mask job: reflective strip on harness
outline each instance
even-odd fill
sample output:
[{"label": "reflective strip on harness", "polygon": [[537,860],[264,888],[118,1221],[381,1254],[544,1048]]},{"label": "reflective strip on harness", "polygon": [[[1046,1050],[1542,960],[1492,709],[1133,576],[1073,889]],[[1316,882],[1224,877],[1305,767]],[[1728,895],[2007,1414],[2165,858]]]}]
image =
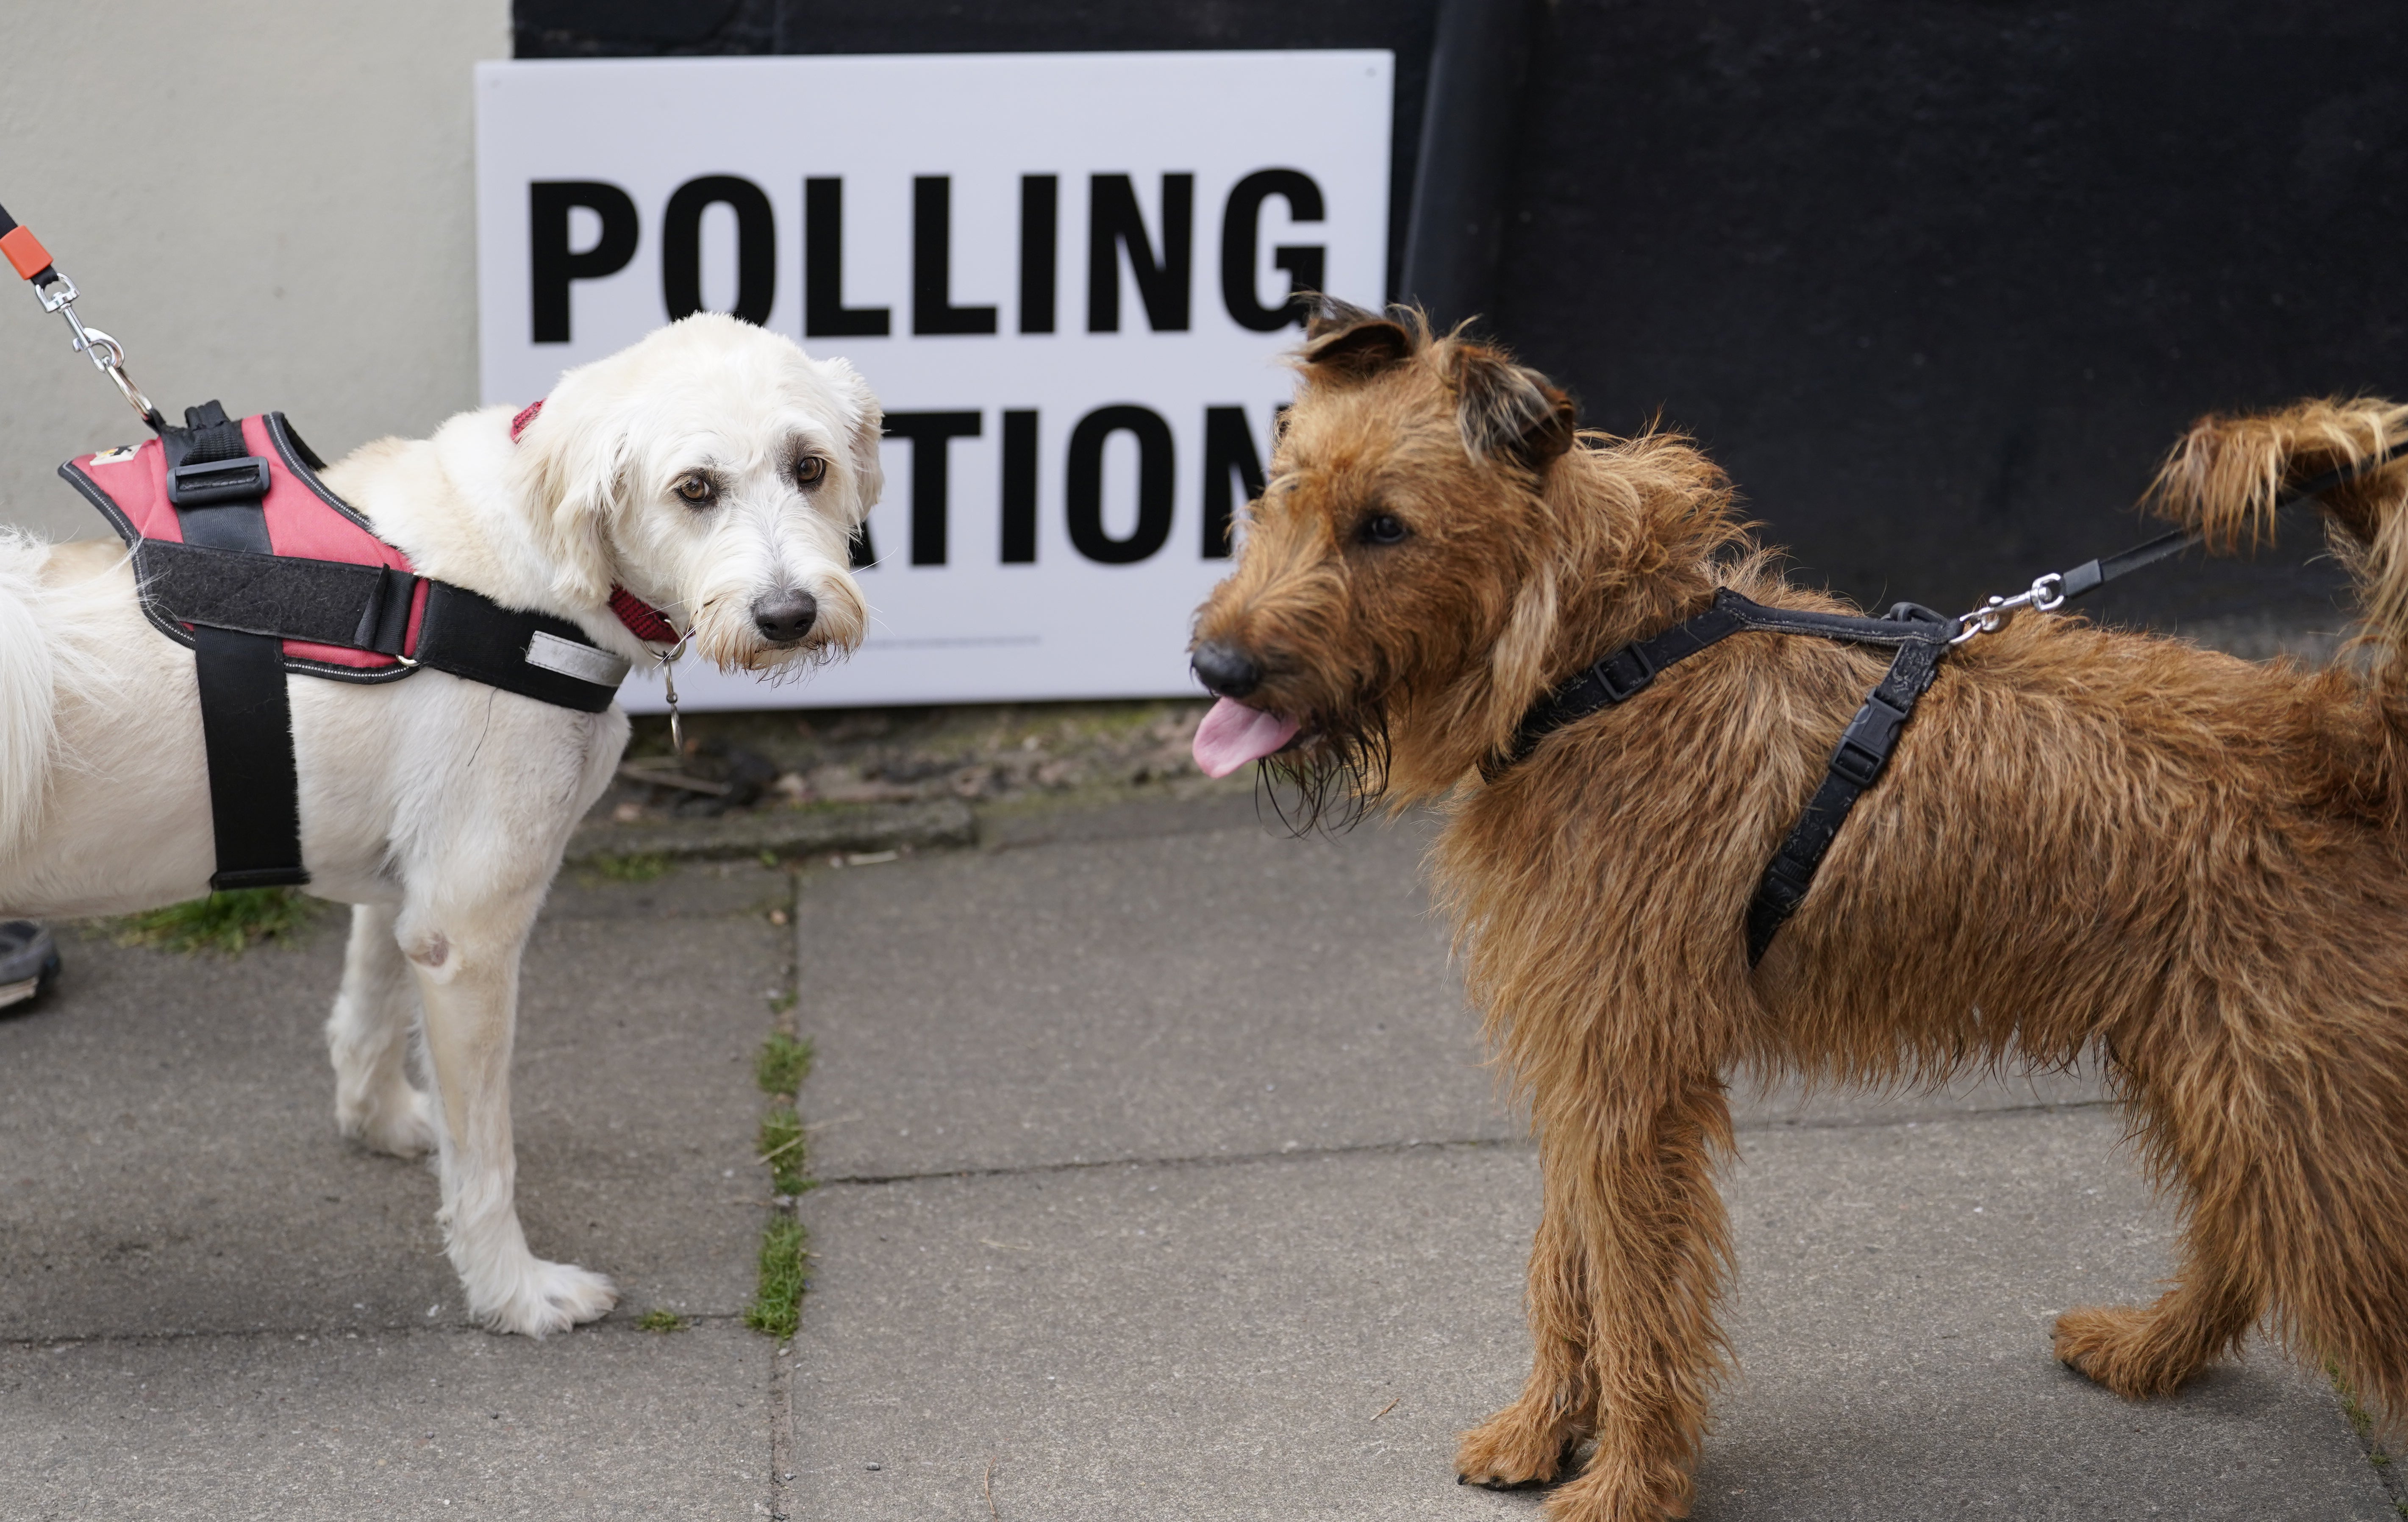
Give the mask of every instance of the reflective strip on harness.
[{"label": "reflective strip on harness", "polygon": [[616,687],[631,668],[632,663],[622,656],[587,644],[569,641],[539,630],[533,634],[523,658],[531,665],[589,682]]}]

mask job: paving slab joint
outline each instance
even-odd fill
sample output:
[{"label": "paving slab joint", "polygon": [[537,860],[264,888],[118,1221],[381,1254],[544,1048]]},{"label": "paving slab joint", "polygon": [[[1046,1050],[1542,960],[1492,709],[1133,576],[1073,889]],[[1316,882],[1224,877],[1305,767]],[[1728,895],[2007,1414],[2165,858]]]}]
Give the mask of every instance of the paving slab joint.
[{"label": "paving slab joint", "polygon": [[2342,1412],[2370,1465],[2373,1468],[2396,1513],[2408,1517],[2408,1476],[2400,1472],[2402,1466],[2372,1414],[2363,1408],[2334,1365],[2328,1360],[2324,1370]]},{"label": "paving slab joint", "polygon": [[883,1174],[839,1175],[813,1180],[813,1187],[872,1187],[924,1182],[1004,1177],[1023,1177],[1133,1168],[1228,1167],[1265,1163],[1302,1162],[1338,1157],[1403,1154],[1418,1151],[1534,1151],[1536,1143],[1527,1138],[1419,1139],[1395,1142],[1370,1142],[1322,1148],[1297,1147],[1265,1151],[1164,1156],[1124,1156],[1107,1158]]},{"label": "paving slab joint", "polygon": [[658,824],[587,823],[574,832],[565,859],[571,864],[590,864],[614,858],[656,857],[666,860],[750,858],[764,855],[790,859],[834,854],[969,847],[977,842],[976,818],[968,804],[953,798],[910,803],[813,806],[732,813],[713,819],[681,820]]}]

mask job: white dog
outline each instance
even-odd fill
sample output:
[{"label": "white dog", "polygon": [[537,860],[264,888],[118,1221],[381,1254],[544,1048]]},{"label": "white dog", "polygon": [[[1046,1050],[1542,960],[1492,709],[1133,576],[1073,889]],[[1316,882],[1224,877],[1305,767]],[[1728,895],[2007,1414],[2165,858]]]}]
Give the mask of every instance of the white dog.
[{"label": "white dog", "polygon": [[[880,406],[849,364],[810,359],[791,340],[708,313],[665,328],[621,353],[566,373],[517,442],[508,406],[460,414],[424,441],[384,440],[363,447],[322,476],[424,575],[576,624],[595,644],[643,664],[651,653],[609,610],[614,582],[658,610],[721,668],[762,670],[851,651],[867,616],[847,562],[850,537],[880,495]],[[516,1214],[509,1088],[520,953],[576,823],[607,785],[628,731],[621,711],[582,713],[428,668],[382,685],[289,677],[303,855],[316,895],[355,905],[342,985],[328,1027],[342,1132],[390,1154],[437,1153],[446,1242],[473,1314],[495,1329],[540,1335],[604,1315],[616,1298],[605,1276],[532,1255]],[[122,913],[200,896],[213,873],[212,819],[194,655],[147,622],[125,551],[110,543],[45,544],[0,537],[0,912],[33,916]],[[408,1062],[413,1027],[422,1030],[434,1091],[415,1087]]]}]

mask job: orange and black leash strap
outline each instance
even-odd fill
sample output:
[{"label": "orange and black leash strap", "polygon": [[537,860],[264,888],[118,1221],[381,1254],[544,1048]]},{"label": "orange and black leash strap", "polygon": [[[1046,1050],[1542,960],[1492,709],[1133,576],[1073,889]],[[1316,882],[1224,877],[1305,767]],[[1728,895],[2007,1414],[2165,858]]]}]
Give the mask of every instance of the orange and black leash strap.
[{"label": "orange and black leash strap", "polygon": [[0,207],[0,251],[17,275],[28,282],[46,311],[60,314],[73,332],[73,351],[88,355],[150,428],[159,430],[166,427],[165,419],[133,382],[125,368],[123,346],[108,334],[85,325],[72,305],[80,294],[73,280],[61,271],[36,235]]},{"label": "orange and black leash strap", "polygon": [[0,256],[5,256],[19,277],[32,283],[40,290],[62,279],[46,250],[30,229],[17,223],[4,208],[0,208]]}]

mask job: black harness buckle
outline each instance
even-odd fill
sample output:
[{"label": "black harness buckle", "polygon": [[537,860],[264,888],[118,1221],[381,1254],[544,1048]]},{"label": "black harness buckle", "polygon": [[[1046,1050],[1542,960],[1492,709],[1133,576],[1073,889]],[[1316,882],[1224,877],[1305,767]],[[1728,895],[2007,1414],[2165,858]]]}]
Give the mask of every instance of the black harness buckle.
[{"label": "black harness buckle", "polygon": [[1878,688],[1870,694],[1840,739],[1828,762],[1829,771],[1860,788],[1869,788],[1880,774],[1895,746],[1910,711],[1892,701]]},{"label": "black harness buckle", "polygon": [[179,509],[212,506],[231,502],[257,502],[269,492],[272,478],[267,461],[252,454],[231,459],[193,462],[176,466],[168,471],[168,495],[171,504]]},{"label": "black harness buckle", "polygon": [[1609,704],[1619,705],[1649,687],[1660,669],[1638,644],[1625,646],[1594,667],[1592,670]]}]

